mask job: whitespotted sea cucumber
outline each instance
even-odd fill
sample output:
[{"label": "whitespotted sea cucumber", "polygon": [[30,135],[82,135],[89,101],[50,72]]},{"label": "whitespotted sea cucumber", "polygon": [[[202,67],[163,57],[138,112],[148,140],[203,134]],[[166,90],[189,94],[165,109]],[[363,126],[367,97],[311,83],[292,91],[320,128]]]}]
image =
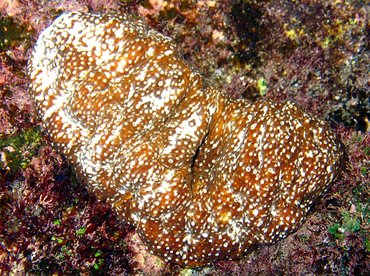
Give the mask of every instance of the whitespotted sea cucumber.
[{"label": "whitespotted sea cucumber", "polygon": [[100,15],[73,12],[61,15],[40,35],[29,63],[30,89],[45,130],[58,149],[65,155],[80,178],[98,198],[108,201],[121,218],[135,227],[141,239],[152,253],[170,262],[189,267],[203,266],[219,260],[239,258],[254,245],[272,243],[287,236],[301,225],[313,203],[319,199],[338,176],[343,162],[344,151],[341,143],[326,123],[308,114],[292,102],[276,103],[266,100],[259,100],[253,103],[245,100],[233,100],[204,83],[199,73],[192,71],[182,58],[172,40],[127,15]]}]

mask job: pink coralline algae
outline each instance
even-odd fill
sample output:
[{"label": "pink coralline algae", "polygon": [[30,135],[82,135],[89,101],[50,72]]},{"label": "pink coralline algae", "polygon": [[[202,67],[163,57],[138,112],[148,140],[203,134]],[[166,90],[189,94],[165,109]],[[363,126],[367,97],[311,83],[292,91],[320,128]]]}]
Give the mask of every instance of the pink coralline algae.
[{"label": "pink coralline algae", "polygon": [[203,266],[218,260],[239,258],[255,245],[272,243],[287,236],[301,225],[313,203],[317,201],[338,177],[344,158],[343,146],[326,123],[308,114],[292,102],[276,103],[266,100],[260,100],[253,103],[243,100],[232,100],[222,93],[206,85],[200,75],[185,63],[171,39],[147,27],[141,22],[127,15],[98,15],[74,12],[61,15],[39,37],[29,64],[31,91],[44,128],[57,148],[65,155],[80,178],[99,199],[108,201],[121,218],[136,227],[137,232],[150,251],[169,262],[189,267]]}]

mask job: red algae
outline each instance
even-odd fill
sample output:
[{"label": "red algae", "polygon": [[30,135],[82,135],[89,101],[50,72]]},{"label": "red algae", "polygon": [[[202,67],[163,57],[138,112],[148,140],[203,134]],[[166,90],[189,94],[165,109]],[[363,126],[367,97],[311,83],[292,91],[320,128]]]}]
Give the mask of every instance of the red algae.
[{"label": "red algae", "polygon": [[[366,206],[368,198],[369,142],[366,133],[356,130],[369,131],[369,118],[367,68],[369,54],[366,45],[368,13],[365,6],[357,1],[335,2],[315,1],[310,5],[297,1],[287,6],[287,2],[275,1],[197,1],[197,5],[190,1],[165,0],[169,5],[155,7],[148,5],[149,1],[106,1],[113,5],[88,5],[86,1],[43,1],[24,1],[3,1],[0,5],[0,13],[30,30],[35,37],[62,11],[100,11],[109,10],[119,13],[123,11],[141,15],[148,24],[174,38],[187,59],[193,63],[212,84],[237,98],[242,96],[254,100],[262,95],[258,83],[265,83],[265,97],[294,99],[311,111],[328,120],[334,125],[342,122],[346,125],[334,127],[348,149],[349,161],[342,181],[338,182],[298,231],[276,244],[258,249],[239,261],[231,261],[200,271],[213,275],[235,275],[274,272],[286,274],[302,273],[313,274],[364,274],[370,270],[369,251],[366,247],[369,241],[367,216],[361,206]],[[10,226],[6,220],[0,220],[0,229],[4,229],[0,235],[0,272],[24,273],[32,271],[67,273],[72,268],[75,273],[99,272],[99,266],[107,272],[118,274],[146,271],[150,273],[150,268],[138,263],[127,263],[123,260],[134,253],[125,252],[126,244],[117,242],[102,245],[107,251],[84,254],[72,254],[78,247],[71,247],[59,246],[57,238],[52,242],[53,233],[45,231],[44,225],[53,224],[54,217],[44,215],[33,224],[38,231],[29,231],[27,235],[19,235],[19,244],[28,244],[28,248],[22,246],[15,251],[3,241],[12,238],[11,226],[28,224],[30,213],[13,212],[19,218]],[[5,95],[8,102],[0,111],[8,115],[0,118],[2,139],[9,139],[9,134],[15,136],[22,135],[24,129],[35,124],[33,114],[28,112],[29,105],[26,87],[25,63],[19,59],[19,49],[26,59],[29,42],[23,41],[23,49],[19,48],[19,44],[13,44],[8,53],[13,61],[6,71],[0,72],[0,78],[9,91]],[[25,185],[23,174],[29,168],[26,161],[25,168],[20,167],[13,175],[1,170],[1,209],[6,210],[22,209],[25,205],[19,199],[27,200],[27,196],[41,197],[46,186],[38,185],[31,192],[23,193],[26,189],[16,189]],[[80,199],[75,178],[63,161],[54,168],[62,176],[66,198],[73,198],[82,211],[88,203],[88,210],[101,210],[97,201],[91,195],[87,201]],[[253,44],[255,54],[240,62],[243,53],[251,51],[250,37],[240,38],[236,29],[242,22],[235,13],[231,13],[234,5],[243,17],[261,16],[255,21],[260,28],[252,28],[245,23],[244,27],[256,33],[257,43]],[[75,223],[76,212],[71,212],[68,216],[70,222],[61,230],[83,233],[83,227]],[[354,221],[361,217],[360,230],[340,232],[347,224],[346,211]],[[58,208],[69,208],[71,202],[52,196],[51,201],[58,199]],[[50,242],[50,250],[46,259],[37,251]],[[104,232],[122,227],[110,220],[105,225]],[[17,149],[17,156],[24,154],[26,159],[30,156],[27,147],[19,148],[11,146]],[[178,273],[178,269],[159,266],[163,273]],[[339,232],[329,233],[329,228],[339,224]],[[34,176],[34,182],[49,182],[40,176]],[[29,252],[38,252],[31,261],[23,256],[31,256]],[[24,104],[19,105],[14,95],[20,95]],[[49,159],[47,151],[35,157]],[[13,80],[9,73],[20,77],[21,82]],[[86,246],[94,240],[84,240]],[[105,252],[117,252],[113,256]],[[143,7],[148,14],[140,12]],[[24,110],[15,114],[13,110]],[[318,12],[311,12],[319,6]],[[77,235],[73,240],[84,236]],[[185,6],[180,2],[189,2]]]}]

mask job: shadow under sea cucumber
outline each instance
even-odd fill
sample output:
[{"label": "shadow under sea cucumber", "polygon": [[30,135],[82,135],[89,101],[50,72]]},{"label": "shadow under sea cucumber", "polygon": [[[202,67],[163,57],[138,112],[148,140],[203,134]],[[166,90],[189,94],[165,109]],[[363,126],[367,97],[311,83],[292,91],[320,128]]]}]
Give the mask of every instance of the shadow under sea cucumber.
[{"label": "shadow under sea cucumber", "polygon": [[44,128],[55,145],[68,159],[83,183],[102,200],[107,200],[122,219],[136,227],[137,232],[150,251],[169,262],[190,267],[206,265],[218,260],[239,258],[254,245],[272,243],[287,236],[301,225],[313,203],[319,199],[338,176],[344,159],[343,145],[326,123],[309,114],[292,102],[274,103],[267,100],[260,100],[254,103],[244,100],[233,100],[204,83],[200,75],[185,63],[171,39],[151,29],[128,15],[101,15],[73,12],[61,15],[39,37],[29,63],[30,89]]}]

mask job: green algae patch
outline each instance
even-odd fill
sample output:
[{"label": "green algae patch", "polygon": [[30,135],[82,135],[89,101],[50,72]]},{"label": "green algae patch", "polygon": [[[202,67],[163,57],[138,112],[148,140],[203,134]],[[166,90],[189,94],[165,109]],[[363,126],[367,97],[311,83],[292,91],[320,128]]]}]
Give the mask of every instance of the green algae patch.
[{"label": "green algae patch", "polygon": [[11,18],[7,17],[0,17],[0,51],[3,51],[8,49],[9,48],[18,44],[22,41],[29,41],[31,36],[30,37],[30,32],[27,31],[26,27],[18,24]]},{"label": "green algae patch", "polygon": [[43,140],[41,134],[40,127],[32,128],[23,131],[14,136],[11,136],[0,139],[0,170],[12,176],[16,175],[21,169],[25,169],[31,161],[33,156],[37,155],[38,150],[43,144]]}]

